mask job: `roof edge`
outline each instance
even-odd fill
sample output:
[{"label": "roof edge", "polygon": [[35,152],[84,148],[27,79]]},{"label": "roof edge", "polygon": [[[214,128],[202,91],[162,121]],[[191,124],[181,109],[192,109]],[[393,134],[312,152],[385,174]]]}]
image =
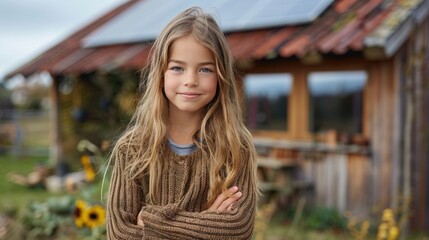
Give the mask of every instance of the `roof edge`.
[{"label": "roof edge", "polygon": [[411,31],[415,26],[423,21],[428,16],[429,10],[429,1],[421,0],[417,0],[413,2],[398,4],[398,8],[391,12],[382,24],[378,27],[368,36],[364,40],[364,44],[365,48],[379,48],[383,49],[384,55],[386,57],[391,57],[406,40],[408,37]]},{"label": "roof edge", "polygon": [[85,26],[72,33],[67,37],[65,37],[59,42],[55,44],[51,47],[17,67],[13,70],[5,74],[3,78],[6,81],[11,78],[15,76],[20,74],[27,77],[38,72],[38,70],[42,70],[40,72],[46,71],[51,73],[49,69],[43,69],[33,70],[25,69],[29,66],[36,63],[40,59],[50,51],[54,51],[58,48],[62,47],[66,42],[74,38],[76,39],[80,39],[82,35],[86,35],[94,30],[91,29],[100,27],[103,23],[103,22],[107,21],[118,14],[124,11],[140,0],[128,0],[123,3],[118,5],[100,16],[97,21],[90,22]]}]

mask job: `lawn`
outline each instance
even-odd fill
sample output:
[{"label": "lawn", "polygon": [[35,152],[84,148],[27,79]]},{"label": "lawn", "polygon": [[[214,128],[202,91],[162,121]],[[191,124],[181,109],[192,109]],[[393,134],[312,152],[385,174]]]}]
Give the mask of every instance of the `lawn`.
[{"label": "lawn", "polygon": [[16,209],[20,209],[32,201],[41,201],[46,200],[49,196],[54,196],[57,194],[50,193],[41,187],[37,188],[29,188],[18,185],[13,183],[8,180],[7,173],[13,172],[22,174],[26,174],[30,173],[37,164],[42,163],[47,163],[47,157],[17,157],[0,155],[0,212],[7,210]]},{"label": "lawn", "polygon": [[274,224],[276,223],[270,225],[264,234],[264,239],[267,240],[327,240],[352,240],[354,239],[345,232],[341,232],[339,233],[335,231],[331,230],[320,231],[310,230],[298,227],[293,227],[289,225],[281,224]]}]

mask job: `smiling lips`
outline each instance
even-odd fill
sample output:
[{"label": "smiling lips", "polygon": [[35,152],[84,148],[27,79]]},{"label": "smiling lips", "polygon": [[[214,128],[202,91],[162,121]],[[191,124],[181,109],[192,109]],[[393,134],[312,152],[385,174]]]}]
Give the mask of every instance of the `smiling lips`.
[{"label": "smiling lips", "polygon": [[202,95],[202,94],[191,92],[179,92],[178,94],[182,96],[187,99],[194,99]]}]

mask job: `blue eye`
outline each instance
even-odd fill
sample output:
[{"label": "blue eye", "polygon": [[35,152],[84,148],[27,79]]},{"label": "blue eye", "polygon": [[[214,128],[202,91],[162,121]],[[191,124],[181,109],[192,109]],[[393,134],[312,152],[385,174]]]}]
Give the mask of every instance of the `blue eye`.
[{"label": "blue eye", "polygon": [[200,72],[209,73],[215,72],[211,69],[209,68],[202,68],[201,67]]},{"label": "blue eye", "polygon": [[184,69],[178,66],[174,66],[169,69],[176,72],[184,71],[182,70]]}]

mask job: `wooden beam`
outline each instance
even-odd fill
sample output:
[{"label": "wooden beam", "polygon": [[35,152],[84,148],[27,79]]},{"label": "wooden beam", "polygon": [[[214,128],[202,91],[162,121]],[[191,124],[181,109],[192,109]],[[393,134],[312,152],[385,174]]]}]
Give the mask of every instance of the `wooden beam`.
[{"label": "wooden beam", "polygon": [[369,60],[382,60],[387,59],[386,53],[385,52],[383,48],[379,47],[366,47],[363,52],[366,59]]},{"label": "wooden beam", "polygon": [[60,160],[62,151],[61,150],[60,126],[59,105],[60,105],[59,92],[59,78],[56,76],[52,76],[52,82],[50,99],[51,103],[51,110],[50,117],[51,131],[50,141],[51,139],[50,150],[50,154],[49,158],[52,165],[56,165]]},{"label": "wooden beam", "polygon": [[303,64],[308,65],[315,65],[322,64],[323,60],[323,57],[319,52],[315,51],[310,51],[301,58],[300,58]]}]

